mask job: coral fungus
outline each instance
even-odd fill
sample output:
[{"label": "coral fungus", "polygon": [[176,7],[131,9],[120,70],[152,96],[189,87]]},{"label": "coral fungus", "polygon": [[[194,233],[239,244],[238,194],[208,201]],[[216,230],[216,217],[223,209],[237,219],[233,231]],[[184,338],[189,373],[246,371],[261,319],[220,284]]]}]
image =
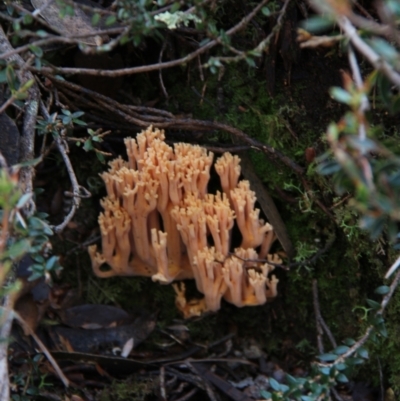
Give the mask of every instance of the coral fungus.
[{"label": "coral fungus", "polygon": [[[165,284],[184,279],[194,278],[199,291],[204,294],[204,302],[208,310],[215,311],[219,309],[222,297],[237,306],[259,305],[276,296],[277,278],[268,276],[274,266],[258,261],[262,259],[277,262],[276,255],[268,255],[271,245],[275,238],[272,226],[259,218],[259,210],[255,208],[256,197],[248,181],[240,181],[240,157],[225,153],[215,163],[215,169],[220,178],[223,193],[209,194],[207,190],[214,154],[199,146],[179,143],[171,147],[164,142],[164,132],[150,127],[137,135],[137,139],[129,138],[125,140],[129,161],[118,158],[111,162],[109,170],[101,175],[107,190],[107,196],[101,203],[104,210],[99,217],[102,242],[102,253],[97,252],[96,245],[89,247],[93,270],[98,277],[125,276],[151,276],[153,280]],[[243,239],[239,248],[231,250],[232,230],[236,223]],[[175,287],[180,297],[179,305],[184,304],[182,296]],[[105,263],[109,266],[108,270],[101,269]]]}]

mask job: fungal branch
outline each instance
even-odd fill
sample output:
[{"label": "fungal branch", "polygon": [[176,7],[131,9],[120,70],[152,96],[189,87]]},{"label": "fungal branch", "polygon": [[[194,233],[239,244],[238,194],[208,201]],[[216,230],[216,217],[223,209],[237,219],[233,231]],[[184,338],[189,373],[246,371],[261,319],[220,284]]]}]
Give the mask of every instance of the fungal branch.
[{"label": "fungal branch", "polygon": [[[275,236],[272,226],[259,218],[259,210],[255,208],[256,197],[248,181],[240,181],[240,158],[226,153],[215,162],[215,169],[220,178],[222,191],[212,194],[207,191],[214,155],[203,147],[182,143],[175,144],[173,148],[165,143],[163,131],[149,127],[134,138],[127,138],[125,142],[129,161],[118,158],[110,162],[110,169],[101,175],[107,190],[107,195],[101,203],[104,210],[99,217],[103,251],[98,252],[96,244],[89,247],[93,271],[98,277],[127,276],[148,276],[162,284],[168,284],[174,281],[194,278],[199,291],[203,293],[206,310],[217,311],[223,298],[239,307],[247,305],[259,305],[276,296],[277,278],[268,276],[275,266],[256,261],[261,258],[280,263],[277,255],[268,255]],[[240,247],[232,250],[232,230],[235,224],[243,237]],[[175,286],[175,290],[181,295],[178,305],[184,305],[183,287]]]}]

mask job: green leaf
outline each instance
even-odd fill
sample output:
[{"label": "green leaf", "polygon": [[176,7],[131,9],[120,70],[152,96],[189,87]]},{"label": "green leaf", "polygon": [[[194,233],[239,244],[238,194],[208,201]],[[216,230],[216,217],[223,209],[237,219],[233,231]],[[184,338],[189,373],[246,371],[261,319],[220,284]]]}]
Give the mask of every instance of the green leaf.
[{"label": "green leaf", "polygon": [[28,25],[32,23],[33,19],[32,15],[28,14],[26,14],[25,16],[24,14],[23,21],[24,25]]},{"label": "green leaf", "polygon": [[103,154],[99,152],[96,152],[96,155],[98,159],[101,163],[105,163],[105,159]]},{"label": "green leaf", "polygon": [[17,81],[16,80],[16,76],[13,68],[11,65],[11,64],[6,67],[7,81],[9,85],[11,90],[15,90]]},{"label": "green leaf", "polygon": [[33,54],[37,57],[41,58],[43,55],[43,51],[41,47],[32,45],[29,45],[29,48]]},{"label": "green leaf", "polygon": [[31,242],[27,239],[21,239],[10,246],[4,254],[4,256],[13,260],[16,260],[22,258],[25,254],[29,252],[31,248]]},{"label": "green leaf", "polygon": [[350,338],[346,338],[343,342],[345,345],[350,346],[354,345],[356,341],[354,339]]},{"label": "green leaf", "polygon": [[58,263],[59,259],[59,257],[57,256],[51,256],[46,262],[46,263],[45,267],[47,271],[50,271],[56,267]]},{"label": "green leaf", "polygon": [[317,166],[317,170],[319,174],[324,175],[331,175],[339,171],[340,171],[341,167],[339,163],[335,160],[330,160],[321,163]]},{"label": "green leaf", "polygon": [[270,377],[269,381],[270,385],[271,386],[273,390],[278,391],[280,391],[281,387],[280,383],[275,380],[274,378]]},{"label": "green leaf", "polygon": [[112,15],[108,16],[105,22],[105,25],[108,26],[113,25],[117,20],[116,16]]},{"label": "green leaf", "polygon": [[20,209],[26,205],[28,201],[32,198],[33,194],[34,193],[26,193],[21,196],[21,197],[18,201],[18,202],[16,206],[19,210]]},{"label": "green leaf", "polygon": [[331,371],[332,370],[328,367],[323,367],[319,369],[322,374],[326,376],[329,376]]},{"label": "green leaf", "polygon": [[267,391],[263,390],[261,390],[260,393],[261,397],[262,397],[267,400],[271,398],[271,393]]},{"label": "green leaf", "polygon": [[349,347],[345,345],[341,345],[337,347],[336,347],[333,352],[337,355],[341,355],[348,351]]},{"label": "green leaf", "polygon": [[31,79],[29,80],[23,84],[21,88],[20,87],[19,92],[25,92],[29,90],[35,82],[34,79]]},{"label": "green leaf", "polygon": [[84,115],[85,113],[82,111],[78,111],[73,113],[72,114],[72,118],[78,118]]},{"label": "green leaf", "polygon": [[175,2],[172,6],[170,10],[171,15],[172,14],[179,10],[180,8],[180,2]]},{"label": "green leaf", "polygon": [[83,149],[87,152],[94,149],[91,138],[88,139],[84,142]]},{"label": "green leaf", "polygon": [[337,381],[338,381],[342,383],[346,383],[348,382],[348,378],[342,373],[341,373],[336,377]]},{"label": "green leaf", "polygon": [[38,37],[44,38],[48,36],[48,33],[46,31],[42,30],[37,30],[36,33],[36,35],[40,36]]},{"label": "green leaf", "polygon": [[362,347],[358,349],[357,354],[361,357],[365,359],[368,359],[369,358],[369,354],[367,349],[363,347]]},{"label": "green leaf", "polygon": [[381,295],[385,295],[385,294],[389,293],[390,289],[390,287],[385,285],[384,285],[382,286],[381,286],[377,288],[376,288],[374,292],[377,294]]},{"label": "green leaf", "polygon": [[334,20],[328,17],[316,16],[317,17],[312,17],[307,20],[301,24],[302,28],[310,32],[317,33],[319,33],[332,27]]},{"label": "green leaf", "polygon": [[366,301],[369,306],[375,310],[381,309],[380,308],[380,304],[377,302],[373,300],[369,299],[366,300]]},{"label": "green leaf", "polygon": [[299,382],[300,381],[296,378],[288,374],[287,373],[285,377],[287,382],[289,386],[296,386]]},{"label": "green leaf", "polygon": [[266,7],[266,6],[262,8],[261,11],[263,14],[263,15],[267,16],[267,17],[271,15],[271,12],[268,7]]},{"label": "green leaf", "polygon": [[328,362],[333,361],[337,359],[337,355],[332,353],[328,353],[318,356],[318,357],[321,361]]},{"label": "green leaf", "polygon": [[353,97],[350,93],[339,87],[334,87],[330,89],[330,94],[332,97],[333,98],[339,102],[349,105],[351,105],[352,101],[353,101]]},{"label": "green leaf", "polygon": [[0,83],[4,83],[7,82],[7,76],[6,69],[2,69],[0,72]]},{"label": "green leaf", "polygon": [[256,67],[256,63],[255,63],[254,59],[253,59],[250,57],[246,57],[245,60],[247,64],[251,67],[255,68]]},{"label": "green leaf", "polygon": [[99,13],[95,13],[92,18],[91,22],[93,26],[95,26],[99,24],[101,17]]}]

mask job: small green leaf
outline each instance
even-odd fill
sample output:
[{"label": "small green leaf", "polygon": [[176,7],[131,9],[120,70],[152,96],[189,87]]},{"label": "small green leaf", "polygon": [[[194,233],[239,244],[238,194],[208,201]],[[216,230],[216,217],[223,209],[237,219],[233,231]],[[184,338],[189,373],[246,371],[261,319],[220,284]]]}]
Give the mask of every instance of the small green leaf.
[{"label": "small green leaf", "polygon": [[266,6],[262,8],[261,11],[263,14],[263,15],[267,16],[267,17],[271,15],[271,12],[268,7],[266,7]]},{"label": "small green leaf", "polygon": [[369,354],[367,349],[362,347],[358,349],[357,354],[361,357],[365,359],[368,359],[369,358]]},{"label": "small green leaf", "polygon": [[261,397],[262,397],[267,400],[271,398],[271,393],[267,391],[263,390],[261,390],[260,393]]},{"label": "small green leaf", "polygon": [[251,67],[255,68],[256,67],[256,63],[255,63],[254,59],[253,59],[250,57],[246,57],[245,60],[247,64]]},{"label": "small green leaf", "polygon": [[390,289],[390,287],[388,286],[382,285],[384,286],[381,286],[377,288],[376,288],[374,292],[377,294],[381,295],[385,295],[385,294],[389,293]]},{"label": "small green leaf", "polygon": [[315,401],[315,398],[314,397],[306,396],[301,396],[301,400],[304,401]]},{"label": "small green leaf", "polygon": [[281,387],[279,382],[277,382],[274,378],[270,377],[269,381],[270,385],[272,388],[272,389],[276,391],[280,391]]},{"label": "small green leaf", "polygon": [[380,304],[377,302],[373,300],[369,299],[367,299],[367,302],[369,306],[375,310],[379,309],[380,308]]},{"label": "small green leaf", "polygon": [[27,239],[21,239],[10,246],[9,249],[3,254],[8,258],[9,258],[13,260],[19,259],[23,256],[30,251],[31,245],[30,241]]},{"label": "small green leaf", "polygon": [[94,149],[93,146],[91,138],[88,139],[84,142],[83,149],[87,152]]},{"label": "small green leaf", "polygon": [[21,92],[25,92],[29,90],[35,82],[34,79],[31,79],[29,80],[23,84],[21,88],[18,90]]},{"label": "small green leaf", "polygon": [[87,124],[87,123],[79,119],[75,119],[74,118],[73,123],[81,126],[86,126]]},{"label": "small green leaf", "polygon": [[337,370],[340,371],[345,370],[347,367],[347,365],[343,363],[338,363],[340,364],[336,364],[334,365]]},{"label": "small green leaf", "polygon": [[47,271],[53,270],[56,266],[59,260],[59,257],[57,256],[51,256],[47,261],[45,267]]},{"label": "small green leaf", "polygon": [[336,354],[328,353],[318,356],[318,357],[321,361],[328,362],[336,360],[337,356]]},{"label": "small green leaf", "polygon": [[328,367],[323,367],[319,369],[323,375],[328,376],[330,375],[331,371],[332,370]]},{"label": "small green leaf", "polygon": [[36,36],[37,35],[42,38],[47,37],[48,35],[48,33],[46,31],[42,30],[37,30],[36,32]]},{"label": "small green leaf", "polygon": [[82,111],[78,111],[73,113],[72,114],[72,118],[78,118],[84,115],[85,113]]},{"label": "small green leaf", "polygon": [[93,26],[95,26],[99,24],[100,20],[101,17],[99,13],[95,13],[92,18],[91,22]]},{"label": "small green leaf", "polygon": [[105,22],[105,25],[108,26],[113,25],[117,20],[116,16],[112,15],[108,16]]},{"label": "small green leaf", "polygon": [[327,29],[331,28],[334,22],[333,19],[326,17],[317,16],[315,17],[310,18],[303,23],[301,24],[304,29],[311,32],[315,33],[319,33]]},{"label": "small green leaf", "polygon": [[28,201],[32,198],[33,194],[34,193],[26,193],[21,196],[21,197],[18,201],[18,202],[16,206],[19,210],[20,209],[26,205]]},{"label": "small green leaf", "polygon": [[0,83],[4,83],[7,82],[7,78],[6,69],[2,69],[0,72]]},{"label": "small green leaf", "polygon": [[333,98],[339,102],[349,105],[351,104],[353,100],[353,96],[350,93],[339,87],[334,87],[330,89],[330,94]]},{"label": "small green leaf", "polygon": [[41,58],[43,56],[43,52],[42,48],[38,46],[30,45],[29,48],[33,54],[37,57]]},{"label": "small green leaf", "polygon": [[340,373],[337,377],[336,379],[338,379],[336,380],[342,383],[346,383],[348,382],[348,378],[342,373]]},{"label": "small green leaf", "polygon": [[337,347],[336,347],[334,351],[333,352],[337,355],[341,355],[348,351],[349,347],[345,345],[341,345]]},{"label": "small green leaf", "polygon": [[180,2],[175,2],[172,6],[170,10],[171,15],[172,14],[179,10],[180,8]]}]

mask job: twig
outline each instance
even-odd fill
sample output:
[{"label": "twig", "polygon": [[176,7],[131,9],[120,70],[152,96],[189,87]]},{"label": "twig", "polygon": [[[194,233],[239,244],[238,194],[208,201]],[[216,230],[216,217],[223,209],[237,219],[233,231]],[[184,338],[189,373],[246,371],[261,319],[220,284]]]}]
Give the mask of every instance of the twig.
[{"label": "twig", "polygon": [[[200,376],[198,376],[199,379],[203,384],[207,393],[207,394],[211,401],[217,401],[217,397],[208,381],[204,379]],[[198,373],[195,367],[188,361],[185,362],[185,363],[188,368],[195,374],[198,375]]]},{"label": "twig", "polygon": [[[370,109],[368,99],[366,95],[367,94],[363,94],[361,102],[358,110],[359,112],[359,136],[360,140],[366,140],[366,133],[365,112]],[[351,46],[349,46],[348,51],[349,62],[352,72],[354,81],[355,81],[357,88],[361,91],[363,87],[363,82],[361,74],[357,60],[353,50]]]},{"label": "twig", "polygon": [[[9,383],[8,360],[8,339],[10,335],[12,325],[13,317],[12,309],[13,305],[13,299],[12,295],[7,295],[4,300],[4,305],[1,309],[1,313],[0,338],[0,400],[9,400]],[[1,267],[4,269],[4,266]]]},{"label": "twig", "polygon": [[396,271],[400,264],[400,256],[399,256],[389,269],[386,274],[384,278],[387,279]]},{"label": "twig", "polygon": [[[164,83],[161,69],[159,69],[159,80],[162,91],[165,97],[167,102],[169,97],[166,89]],[[167,42],[166,39],[163,43],[159,56],[159,58],[158,60],[160,64],[162,61],[163,54],[167,45]]]},{"label": "twig", "polygon": [[163,401],[167,401],[166,391],[165,384],[165,368],[166,367],[162,366],[160,368],[160,392],[161,400]]},{"label": "twig", "polygon": [[324,353],[324,349],[322,339],[323,332],[324,330],[329,339],[331,343],[333,348],[337,347],[336,341],[332,333],[329,328],[326,324],[321,314],[319,302],[318,289],[318,284],[316,279],[313,279],[312,285],[314,310],[315,315],[317,324],[318,336],[318,347],[320,354]]},{"label": "twig", "polygon": [[[65,217],[63,222],[53,228],[56,233],[58,233],[62,231],[72,219],[76,211],[79,207],[81,202],[81,198],[90,196],[90,192],[85,188],[79,185],[72,165],[67,153],[68,153],[68,146],[66,142],[62,139],[60,134],[54,138],[56,146],[62,157],[68,173],[72,187],[72,192],[73,202],[69,213]],[[41,100],[40,104],[40,108],[43,115],[46,119],[51,118],[43,102]]]},{"label": "twig", "polygon": [[15,311],[13,313],[14,318],[18,321],[25,331],[27,331],[33,338],[41,350],[45,355],[53,367],[60,379],[63,383],[65,387],[69,387],[69,381],[62,371],[53,357],[49,351],[40,339],[34,332],[24,319]]},{"label": "twig", "polygon": [[336,20],[340,27],[345,33],[348,37],[356,49],[372,64],[374,68],[384,73],[391,82],[400,88],[400,74],[394,70],[394,68],[380,57],[358,34],[356,29],[347,17],[342,16],[338,16]]},{"label": "twig", "polygon": [[194,388],[187,393],[181,397],[174,400],[177,401],[186,401],[188,400],[194,395],[198,392],[198,388]]},{"label": "twig", "polygon": [[381,363],[380,358],[378,355],[377,360],[379,369],[380,387],[380,392],[379,401],[384,401],[385,393],[384,389],[383,376]]}]

